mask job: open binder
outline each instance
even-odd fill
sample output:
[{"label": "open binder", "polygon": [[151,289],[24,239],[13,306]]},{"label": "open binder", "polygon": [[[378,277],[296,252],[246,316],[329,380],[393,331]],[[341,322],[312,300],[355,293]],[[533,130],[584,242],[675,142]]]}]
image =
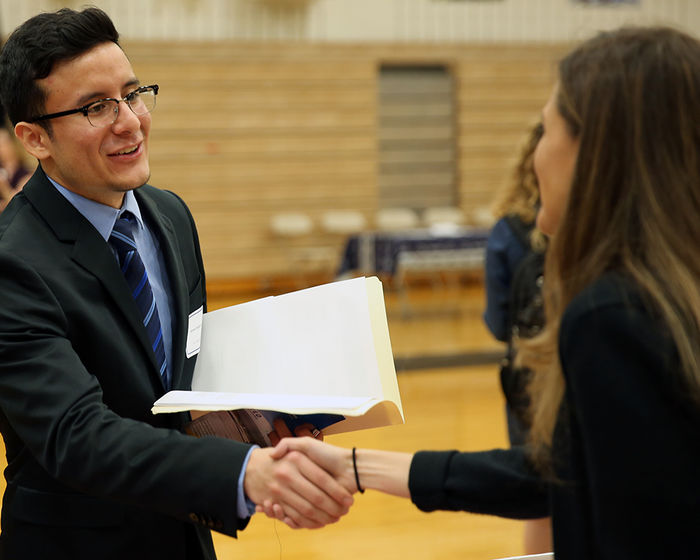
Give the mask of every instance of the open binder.
[{"label": "open binder", "polygon": [[325,414],[339,415],[344,418],[324,428],[324,433],[330,434],[403,423],[404,419],[392,353],[381,282],[375,277],[340,281],[237,305],[207,313],[203,317],[200,349],[194,373],[192,391],[171,391],[154,403],[152,413],[187,411],[215,411],[247,409],[287,413],[292,415]]}]

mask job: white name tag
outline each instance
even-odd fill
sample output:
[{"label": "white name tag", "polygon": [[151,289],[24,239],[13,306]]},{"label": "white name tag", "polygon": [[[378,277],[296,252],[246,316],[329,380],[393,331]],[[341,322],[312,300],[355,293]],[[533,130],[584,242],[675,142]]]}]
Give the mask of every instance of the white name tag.
[{"label": "white name tag", "polygon": [[188,330],[186,346],[186,357],[189,358],[199,353],[201,345],[201,333],[203,318],[203,307],[201,307],[190,314],[188,322]]}]

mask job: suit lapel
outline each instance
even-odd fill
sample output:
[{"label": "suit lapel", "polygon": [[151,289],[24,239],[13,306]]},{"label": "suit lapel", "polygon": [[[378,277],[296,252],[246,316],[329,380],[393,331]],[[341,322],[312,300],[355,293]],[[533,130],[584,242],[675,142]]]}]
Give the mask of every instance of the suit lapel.
[{"label": "suit lapel", "polygon": [[173,321],[172,330],[172,388],[179,388],[184,362],[184,349],[186,344],[187,328],[189,320],[189,295],[186,280],[186,275],[183,267],[178,239],[171,220],[159,210],[154,200],[141,189],[137,189],[135,193],[141,210],[149,226],[158,239],[163,257],[166,265],[172,298],[172,317]]},{"label": "suit lapel", "polygon": [[54,232],[59,241],[73,244],[72,259],[79,265],[99,279],[107,292],[112,298],[151,361],[152,367],[149,373],[161,387],[162,383],[157,367],[156,360],[141,319],[141,314],[131,294],[110,248],[94,227],[53,187],[40,167],[24,189],[25,195]]}]

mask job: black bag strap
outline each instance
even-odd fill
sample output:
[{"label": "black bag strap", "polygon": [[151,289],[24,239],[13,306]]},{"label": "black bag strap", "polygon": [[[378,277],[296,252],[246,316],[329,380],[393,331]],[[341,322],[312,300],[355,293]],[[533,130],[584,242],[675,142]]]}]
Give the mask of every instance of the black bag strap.
[{"label": "black bag strap", "polygon": [[532,336],[534,328],[542,328],[544,321],[541,288],[543,276],[544,260],[544,252],[531,250],[519,263],[513,276],[510,289],[510,299],[508,313],[508,339],[507,358],[511,361],[515,354],[513,336],[516,327],[520,330],[527,330],[526,336]]}]

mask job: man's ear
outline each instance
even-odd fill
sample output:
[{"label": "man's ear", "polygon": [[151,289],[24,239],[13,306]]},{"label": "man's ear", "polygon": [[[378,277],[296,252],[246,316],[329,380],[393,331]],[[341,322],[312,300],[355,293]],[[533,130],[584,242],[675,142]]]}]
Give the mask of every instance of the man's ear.
[{"label": "man's ear", "polygon": [[38,124],[21,121],[15,125],[14,130],[17,137],[22,144],[25,150],[40,161],[44,160],[51,156],[50,151],[51,139],[45,128]]}]

